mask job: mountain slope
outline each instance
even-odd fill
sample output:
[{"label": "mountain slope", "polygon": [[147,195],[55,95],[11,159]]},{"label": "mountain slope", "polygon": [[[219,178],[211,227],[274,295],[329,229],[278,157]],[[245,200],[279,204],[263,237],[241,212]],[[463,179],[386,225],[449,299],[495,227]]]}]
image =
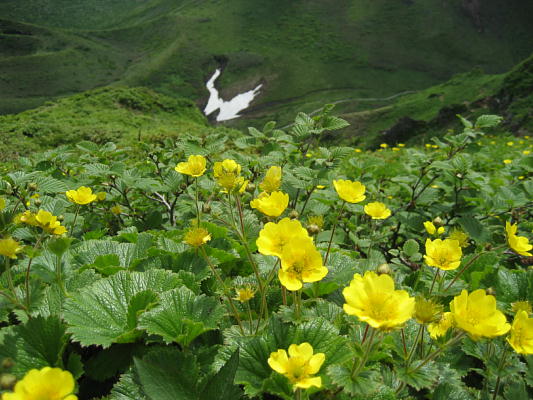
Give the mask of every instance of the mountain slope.
[{"label": "mountain slope", "polygon": [[[499,0],[486,0],[478,8],[466,9],[461,1],[423,0],[406,0],[400,1],[326,0],[253,2],[248,0],[149,1],[115,0],[106,3],[100,0],[73,1],[70,6],[71,17],[61,9],[61,2],[44,16],[21,6],[4,15],[11,19],[48,27],[24,25],[35,31],[35,40],[45,42],[50,38],[61,37],[60,53],[52,54],[44,64],[40,62],[41,48],[23,56],[0,52],[0,73],[8,78],[0,82],[0,91],[4,94],[0,112],[12,112],[35,106],[47,96],[52,98],[111,83],[148,86],[171,96],[184,96],[203,104],[206,100],[205,81],[218,65],[226,67],[219,83],[222,96],[228,98],[261,82],[265,86],[248,114],[250,119],[275,119],[285,122],[298,110],[311,111],[320,103],[356,97],[385,97],[407,90],[416,90],[440,83],[455,74],[479,67],[490,73],[502,73],[530,54],[533,32],[528,16],[533,14],[533,2],[517,0],[502,6]],[[9,1],[0,5],[0,11],[5,11]],[[38,5],[40,0],[32,0],[29,4]],[[80,46],[91,49],[83,54]],[[86,22],[79,17],[86,14]]]}]

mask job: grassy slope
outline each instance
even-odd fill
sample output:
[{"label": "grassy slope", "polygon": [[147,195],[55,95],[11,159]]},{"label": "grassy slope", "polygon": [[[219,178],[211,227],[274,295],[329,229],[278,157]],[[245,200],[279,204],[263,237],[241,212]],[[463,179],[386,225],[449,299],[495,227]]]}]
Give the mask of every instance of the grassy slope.
[{"label": "grassy slope", "polygon": [[190,100],[173,99],[144,88],[107,87],[90,91],[45,104],[37,109],[26,111],[16,115],[0,116],[0,130],[4,144],[0,158],[5,160],[34,151],[68,143],[75,143],[82,140],[90,140],[100,143],[113,141],[125,144],[132,140],[150,141],[171,137],[185,132],[194,134],[211,130],[204,117]]},{"label": "grassy slope", "polygon": [[[328,0],[251,2],[244,0],[122,1],[122,8],[117,1],[88,0],[84,1],[71,1],[68,15],[60,7],[50,11],[47,17],[31,13],[29,8],[14,8],[6,17],[39,24],[47,24],[50,28],[35,34],[36,39],[43,42],[64,37],[49,56],[49,62],[43,69],[36,61],[47,49],[41,46],[25,55],[0,56],[0,75],[9,77],[0,83],[0,89],[4,95],[0,112],[14,111],[33,106],[43,99],[40,93],[46,93],[53,97],[115,82],[130,85],[145,85],[172,96],[184,96],[202,102],[208,94],[202,85],[213,71],[219,59],[227,66],[219,84],[224,95],[229,97],[260,82],[265,83],[264,90],[245,120],[233,122],[236,127],[249,124],[252,119],[260,121],[275,119],[285,122],[298,110],[311,111],[324,102],[357,97],[382,97],[409,89],[420,89],[441,82],[456,73],[479,66],[490,72],[503,72],[528,54],[533,37],[527,16],[533,12],[533,3],[523,0],[502,6],[497,0],[483,2],[482,18],[486,30],[479,32],[455,1],[427,0],[398,1]],[[88,26],[99,27],[98,31],[74,31]],[[0,11],[4,11],[10,1],[0,4]],[[31,0],[28,4],[37,4],[45,0]],[[92,17],[82,22],[84,14]],[[89,49],[82,51],[79,43]],[[56,27],[69,28],[64,32]]]}]

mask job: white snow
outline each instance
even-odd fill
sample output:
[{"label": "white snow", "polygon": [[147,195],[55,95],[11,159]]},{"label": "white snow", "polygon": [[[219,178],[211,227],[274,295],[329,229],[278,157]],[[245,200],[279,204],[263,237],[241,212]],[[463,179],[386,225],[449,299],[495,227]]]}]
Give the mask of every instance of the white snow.
[{"label": "white snow", "polygon": [[205,115],[209,115],[218,109],[220,110],[218,116],[216,117],[216,121],[224,121],[240,117],[239,112],[247,108],[255,97],[259,94],[259,91],[262,86],[262,83],[252,90],[239,94],[228,101],[224,101],[219,95],[218,91],[215,87],[215,82],[221,73],[220,69],[216,69],[215,73],[212,76],[207,82],[206,86],[210,93],[210,96],[207,104],[204,110]]}]

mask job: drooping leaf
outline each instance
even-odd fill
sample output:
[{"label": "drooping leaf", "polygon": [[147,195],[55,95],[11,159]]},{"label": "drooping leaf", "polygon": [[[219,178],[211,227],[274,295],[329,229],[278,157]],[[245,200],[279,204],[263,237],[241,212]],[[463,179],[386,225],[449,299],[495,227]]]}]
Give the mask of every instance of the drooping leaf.
[{"label": "drooping leaf", "polygon": [[161,296],[161,304],[141,317],[140,327],[144,329],[151,334],[161,335],[166,343],[176,342],[184,346],[188,345],[199,335],[210,330],[217,328],[217,322],[224,316],[224,310],[217,299],[202,295],[198,296],[184,286],[166,293]]},{"label": "drooping leaf", "polygon": [[176,275],[168,271],[154,269],[144,272],[128,272],[122,271],[110,277],[99,281],[75,294],[65,302],[64,318],[69,325],[68,332],[73,334],[73,339],[85,346],[90,345],[99,345],[107,347],[114,343],[130,343],[135,341],[142,333],[133,323],[142,312],[153,306],[154,299],[153,295],[144,291],[151,291],[159,295],[180,285],[180,280]]},{"label": "drooping leaf", "polygon": [[142,391],[140,383],[137,380],[132,370],[131,370],[121,375],[119,381],[114,385],[108,398],[110,400],[150,400]]},{"label": "drooping leaf", "polygon": [[57,316],[51,316],[47,318],[41,317],[30,318],[27,323],[14,326],[4,335],[0,347],[0,359],[10,358],[16,361],[10,372],[21,378],[28,371],[34,368],[38,369],[47,366],[64,367],[62,357],[67,341],[67,336],[65,333],[65,326]]},{"label": "drooping leaf", "polygon": [[199,369],[196,359],[192,354],[185,354],[174,348],[160,348],[152,351],[142,358],[135,358],[135,370],[139,378],[143,392],[147,395],[150,400],[194,400],[198,399]]}]

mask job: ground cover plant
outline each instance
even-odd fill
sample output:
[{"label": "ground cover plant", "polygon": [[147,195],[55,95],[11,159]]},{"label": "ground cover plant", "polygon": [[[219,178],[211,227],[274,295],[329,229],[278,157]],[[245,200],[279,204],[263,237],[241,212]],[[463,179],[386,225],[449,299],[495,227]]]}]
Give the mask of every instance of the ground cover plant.
[{"label": "ground cover plant", "polygon": [[533,384],[533,323],[530,316],[533,293],[532,247],[527,238],[532,230],[533,162],[531,137],[488,136],[502,118],[487,114],[471,122],[461,117],[463,128],[420,147],[383,143],[376,152],[341,146],[322,147],[323,136],[346,126],[345,121],[332,115],[328,105],[315,117],[300,113],[288,130],[277,129],[274,122],[230,139],[222,132],[201,132],[128,147],[86,141],[31,155],[3,167],[0,183],[0,321],[0,352],[2,399],[28,399],[36,393],[47,399],[169,400],[184,399],[529,399]]}]

